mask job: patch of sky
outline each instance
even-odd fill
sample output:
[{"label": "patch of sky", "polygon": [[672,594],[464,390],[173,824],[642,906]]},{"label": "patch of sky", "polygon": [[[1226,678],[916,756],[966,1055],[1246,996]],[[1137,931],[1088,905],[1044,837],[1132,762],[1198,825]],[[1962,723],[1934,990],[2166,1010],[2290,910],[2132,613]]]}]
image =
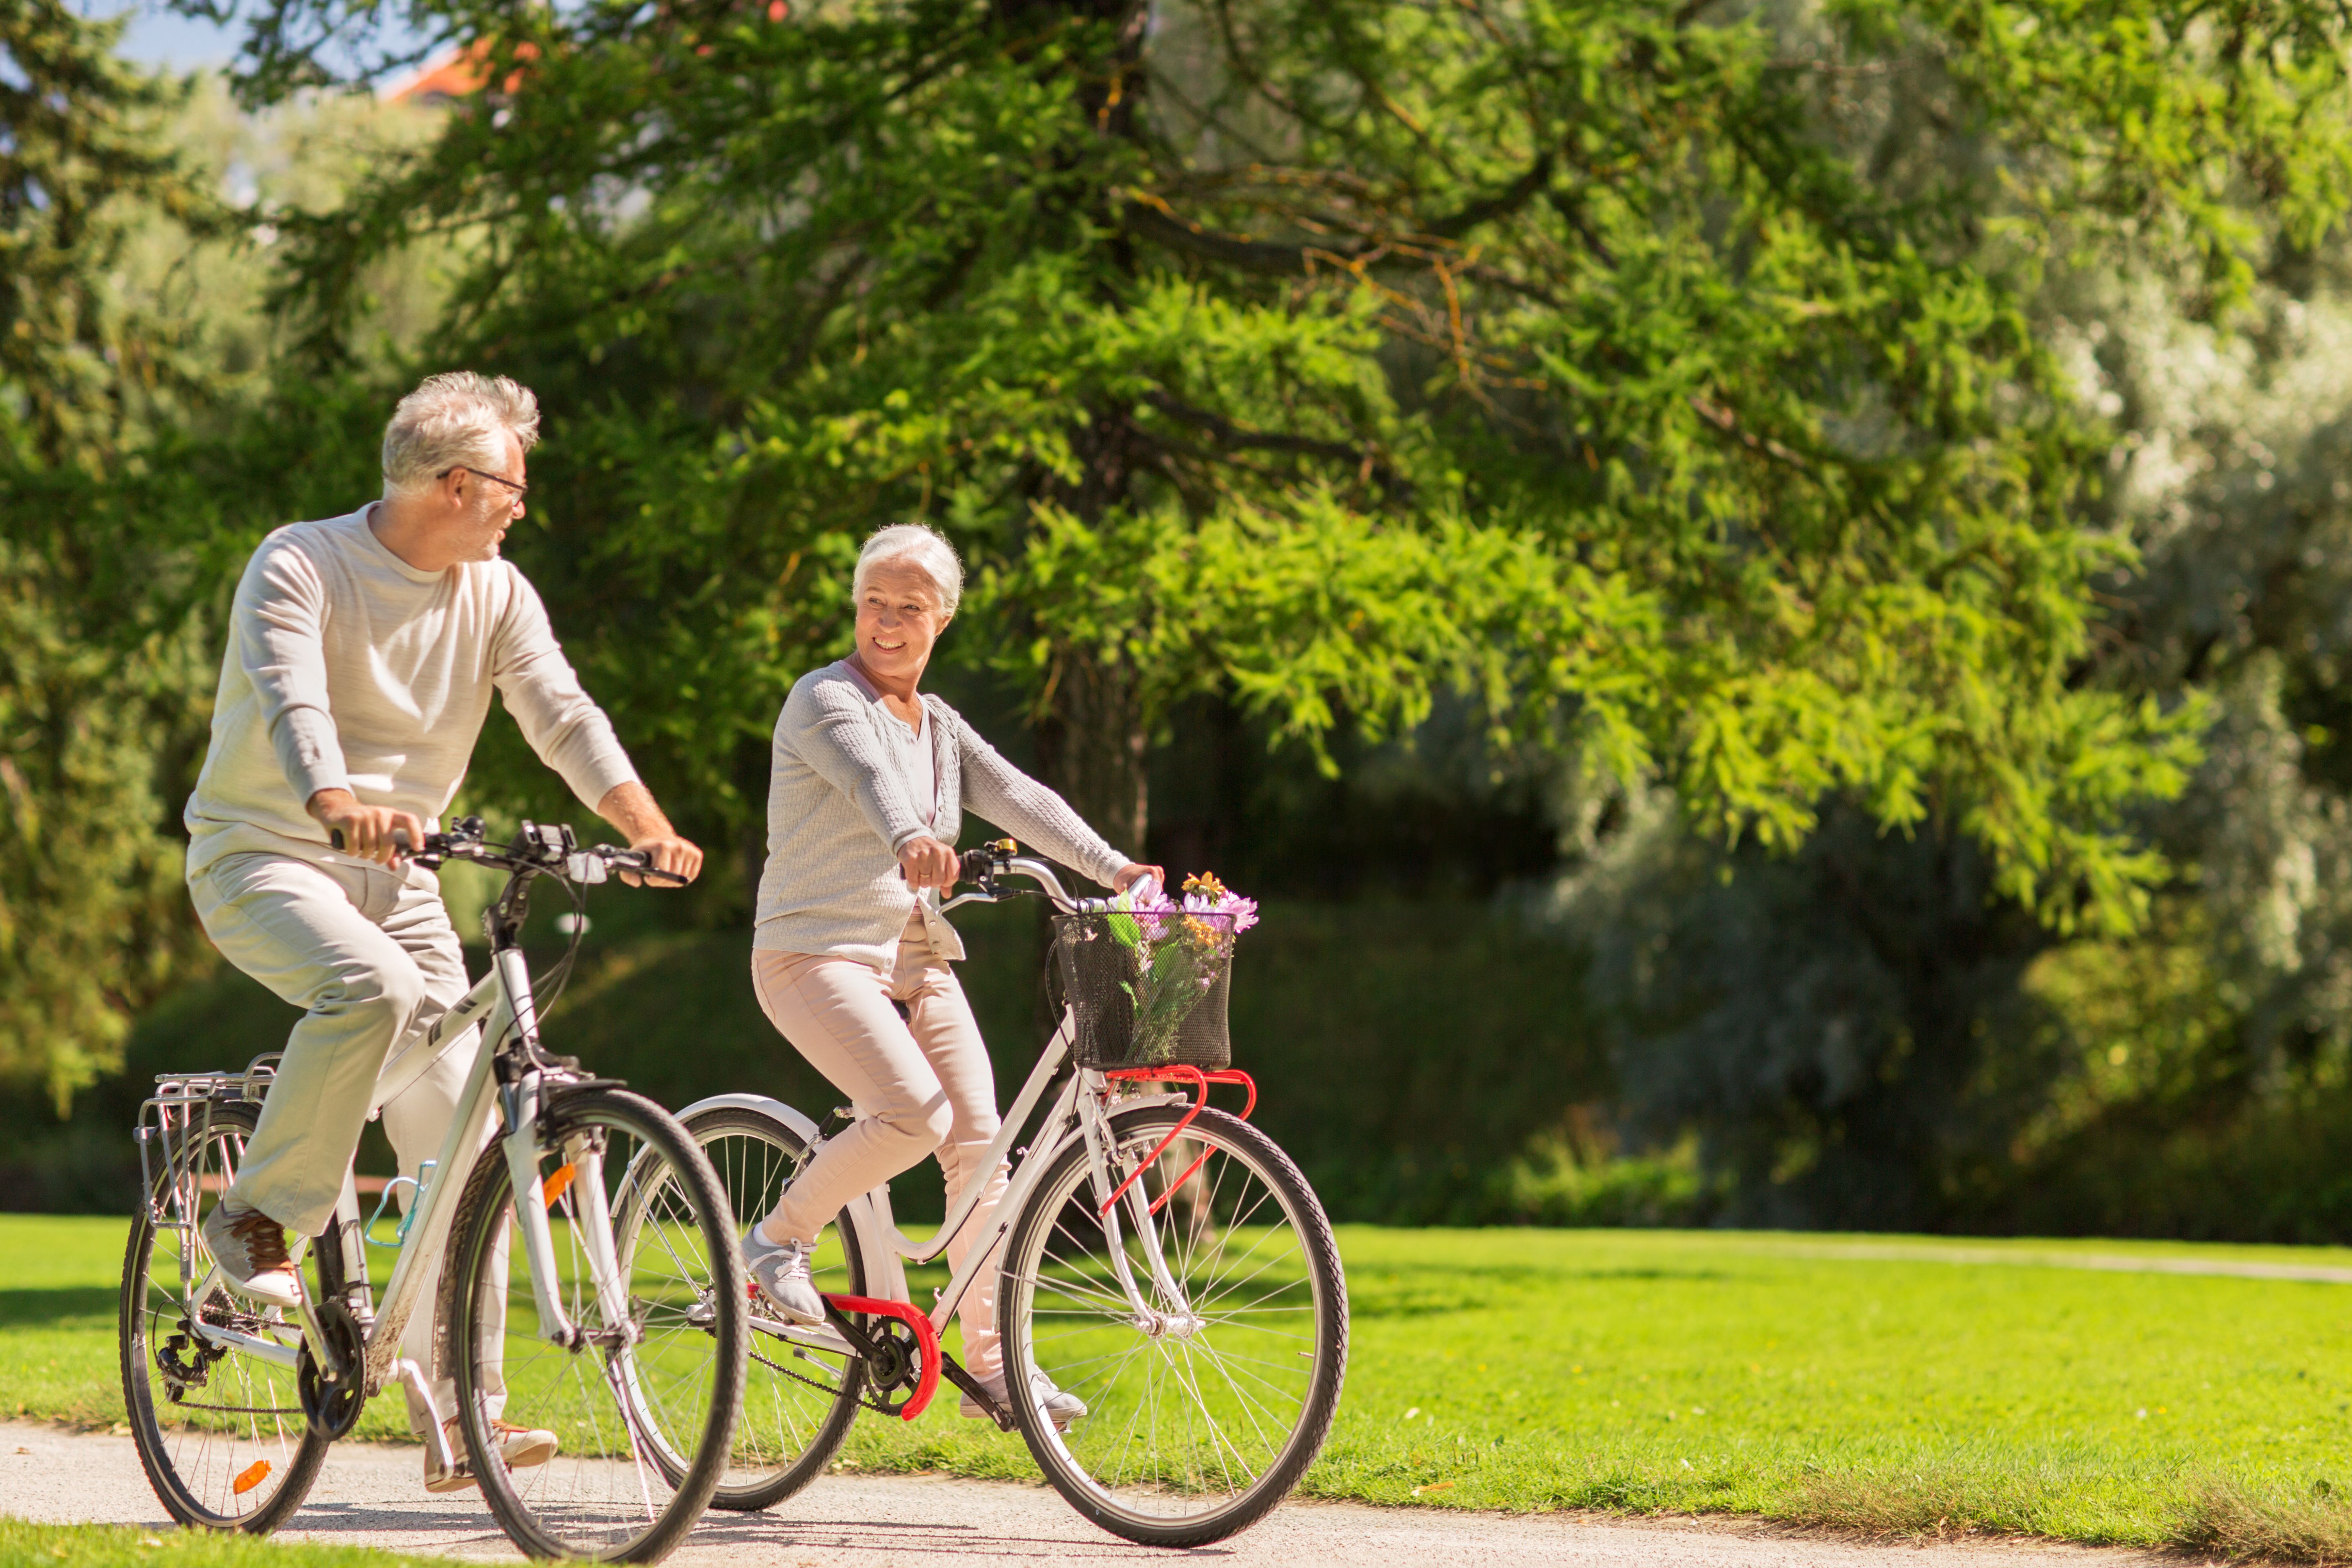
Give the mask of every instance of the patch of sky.
[{"label": "patch of sky", "polygon": [[[247,27],[241,16],[226,22],[182,14],[158,0],[74,0],[77,8],[88,16],[128,17],[117,53],[137,65],[182,72],[226,68],[235,59]],[[386,6],[367,30],[342,27],[342,47],[329,51],[330,63],[340,72],[353,72],[362,60],[403,59],[423,53],[430,35],[415,27],[405,7]]]}]

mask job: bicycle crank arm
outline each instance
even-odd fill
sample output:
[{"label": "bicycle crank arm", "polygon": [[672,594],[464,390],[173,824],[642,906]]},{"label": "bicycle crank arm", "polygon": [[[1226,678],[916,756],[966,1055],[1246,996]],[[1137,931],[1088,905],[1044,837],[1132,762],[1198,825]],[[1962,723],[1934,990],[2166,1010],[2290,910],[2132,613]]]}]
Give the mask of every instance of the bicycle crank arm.
[{"label": "bicycle crank arm", "polygon": [[981,1405],[989,1418],[994,1421],[1001,1430],[1009,1432],[1014,1429],[1014,1419],[1010,1409],[997,1400],[978,1380],[950,1355],[943,1352],[940,1355],[940,1369],[942,1375],[966,1395]]},{"label": "bicycle crank arm", "polygon": [[188,1323],[189,1331],[207,1345],[221,1351],[235,1351],[290,1371],[299,1368],[301,1354],[298,1348],[286,1346],[268,1339],[216,1325],[209,1325],[192,1320]]},{"label": "bicycle crank arm", "polygon": [[394,1380],[404,1384],[428,1413],[430,1428],[426,1441],[433,1449],[443,1474],[453,1473],[457,1468],[457,1461],[449,1444],[446,1428],[450,1416],[445,1415],[434,1398],[431,1381],[414,1359],[400,1357],[392,1362],[390,1370]]}]

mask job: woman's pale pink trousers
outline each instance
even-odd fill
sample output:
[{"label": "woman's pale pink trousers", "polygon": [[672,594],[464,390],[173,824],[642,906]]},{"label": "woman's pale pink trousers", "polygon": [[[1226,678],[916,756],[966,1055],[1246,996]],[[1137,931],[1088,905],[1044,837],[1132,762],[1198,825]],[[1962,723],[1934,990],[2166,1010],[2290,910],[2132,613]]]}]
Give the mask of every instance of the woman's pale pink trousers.
[{"label": "woman's pale pink trousers", "polygon": [[[946,1249],[950,1266],[961,1267],[972,1235],[1007,1187],[1006,1164],[982,1170],[986,1151],[1000,1129],[992,1067],[971,1008],[950,965],[932,952],[917,924],[900,940],[893,972],[887,976],[866,964],[841,957],[754,951],[751,966],[759,1000],[772,1024],[803,1056],[849,1098],[862,1119],[826,1142],[784,1195],[765,1228],[771,1237],[813,1242],[845,1204],[935,1153],[942,1169],[950,1210],[974,1182],[986,1184],[971,1218]],[[993,1382],[1003,1371],[995,1312],[997,1259],[992,1257],[961,1304],[966,1367],[977,1377]],[[907,1005],[908,1016],[901,1019],[893,1001]]]}]

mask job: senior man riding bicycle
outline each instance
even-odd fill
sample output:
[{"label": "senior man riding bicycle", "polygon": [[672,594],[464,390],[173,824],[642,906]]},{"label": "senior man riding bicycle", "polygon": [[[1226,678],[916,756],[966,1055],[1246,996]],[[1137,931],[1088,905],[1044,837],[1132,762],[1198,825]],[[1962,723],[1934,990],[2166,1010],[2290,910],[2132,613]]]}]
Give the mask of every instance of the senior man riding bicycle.
[{"label": "senior man riding bicycle", "polygon": [[[306,1013],[294,1027],[234,1184],[204,1222],[204,1238],[231,1287],[257,1301],[291,1310],[299,1300],[284,1231],[315,1237],[329,1221],[381,1075],[396,1043],[423,1049],[424,1030],[468,991],[462,952],[432,871],[400,859],[394,835],[421,845],[458,788],[496,689],[535,751],[579,796],[662,869],[690,880],[703,855],[673,830],[555,642],[539,596],[499,547],[525,506],[525,454],[538,438],[534,395],[509,380],[456,372],[430,377],[397,404],[383,440],[383,497],[341,517],[280,527],[252,555],[235,596],[206,761],[185,812],[191,898],[209,938],[231,963]],[[404,1176],[437,1152],[467,1076],[468,1032],[381,1113]],[[544,1463],[556,1450],[552,1433],[503,1427],[509,1465]],[[404,1337],[405,1353],[430,1368],[434,1314],[417,1311]],[[437,1492],[474,1484],[463,1463],[443,1472],[426,1443],[425,1487]],[[411,1391],[410,1425],[425,1436],[431,1415]],[[434,1386],[445,1413],[454,1407],[454,1386],[445,1378]]]},{"label": "senior man riding bicycle", "polygon": [[[1000,1127],[990,1058],[950,963],[965,954],[937,899],[958,879],[957,837],[963,806],[1118,891],[1160,868],[1130,861],[1103,840],[1054,792],[1009,765],[947,702],[917,689],[935,644],[959,606],[963,571],[951,545],[927,526],[903,523],[877,531],[864,545],[854,573],[855,651],[798,679],[785,701],[773,734],[767,861],[759,893],[751,970],[761,1007],[786,1039],[856,1104],[863,1118],[827,1142],[743,1243],[746,1266],[784,1317],[811,1325],[825,1319],[809,1265],[819,1233],[845,1202],[936,1152],[950,1213],[968,1186],[983,1183],[983,1196],[946,1251],[953,1268],[1006,1187],[1005,1167],[978,1168]],[[1001,1404],[1008,1404],[996,1319],[994,1275],[989,1270],[963,1298],[964,1364]],[[1087,1414],[1083,1401],[1051,1386],[1039,1373],[1036,1396],[1061,1426]],[[961,1413],[978,1419],[988,1413],[967,1396]]]}]

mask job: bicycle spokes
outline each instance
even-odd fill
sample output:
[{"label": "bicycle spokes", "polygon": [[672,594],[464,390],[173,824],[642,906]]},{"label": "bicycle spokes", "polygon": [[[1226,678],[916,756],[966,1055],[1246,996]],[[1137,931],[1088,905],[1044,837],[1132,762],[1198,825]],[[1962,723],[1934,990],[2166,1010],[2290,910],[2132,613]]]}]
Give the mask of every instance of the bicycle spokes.
[{"label": "bicycle spokes", "polygon": [[[730,1345],[721,1342],[717,1302],[728,1272],[713,1267],[714,1240],[727,1236],[724,1216],[706,1215],[706,1187],[675,1168],[667,1152],[649,1147],[630,1116],[581,1116],[557,1148],[540,1152],[537,1172],[545,1241],[513,1236],[522,1226],[500,1181],[499,1218],[478,1231],[468,1256],[475,1286],[466,1332],[473,1352],[466,1382],[475,1404],[468,1414],[491,1438],[531,1452],[531,1433],[553,1436],[554,1457],[505,1472],[496,1482],[544,1542],[568,1554],[600,1555],[629,1549],[667,1516],[707,1434],[715,1401],[732,1405]],[[555,1303],[555,1317],[543,1317],[529,1258],[543,1247],[552,1273],[541,1286]]]},{"label": "bicycle spokes", "polygon": [[1038,1196],[1050,1223],[1025,1222],[1012,1283],[1024,1364],[1086,1402],[1089,1414],[1051,1441],[1052,1458],[1104,1507],[1138,1521],[1201,1521],[1255,1497],[1307,1445],[1318,1443],[1337,1307],[1336,1267],[1327,1267],[1321,1217],[1288,1164],[1255,1131],[1227,1119],[1204,1119],[1155,1161],[1168,1117],[1125,1118],[1109,1162],[1118,1181],[1142,1169],[1122,1201],[1106,1215],[1089,1161],[1067,1160]]},{"label": "bicycle spokes", "polygon": [[214,1265],[201,1235],[201,1222],[232,1181],[251,1128],[251,1111],[206,1118],[152,1171],[152,1202],[134,1223],[128,1258],[122,1317],[126,1401],[142,1460],[169,1510],[184,1523],[266,1530],[299,1504],[326,1445],[311,1432],[301,1406],[294,1362],[300,1329],[275,1309],[257,1309],[217,1284],[199,1293]]}]

